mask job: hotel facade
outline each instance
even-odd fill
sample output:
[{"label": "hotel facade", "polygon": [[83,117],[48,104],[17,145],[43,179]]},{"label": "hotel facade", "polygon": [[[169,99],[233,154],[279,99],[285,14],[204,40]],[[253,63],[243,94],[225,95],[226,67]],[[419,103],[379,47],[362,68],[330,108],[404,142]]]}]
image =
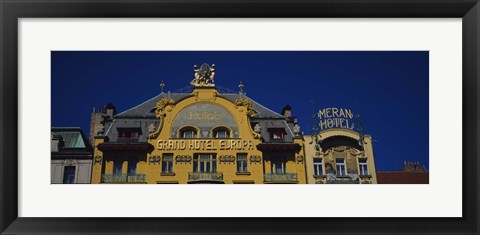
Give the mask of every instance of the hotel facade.
[{"label": "hotel facade", "polygon": [[162,84],[162,93],[128,110],[117,114],[112,104],[99,112],[94,110],[91,121],[90,134],[94,148],[91,183],[170,184],[262,184],[369,183],[376,183],[376,177],[371,137],[345,128],[331,128],[310,136],[302,135],[296,117],[292,117],[290,106],[285,106],[281,113],[274,112],[244,94],[241,84],[239,93],[220,92],[215,86],[215,66],[204,64],[199,68],[194,66],[194,78],[191,82],[193,91],[185,93],[164,93]]}]

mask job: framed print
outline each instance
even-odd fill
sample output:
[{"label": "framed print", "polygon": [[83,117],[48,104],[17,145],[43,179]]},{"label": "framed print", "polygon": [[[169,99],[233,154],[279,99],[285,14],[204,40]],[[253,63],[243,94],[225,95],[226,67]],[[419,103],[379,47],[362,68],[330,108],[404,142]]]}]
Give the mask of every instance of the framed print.
[{"label": "framed print", "polygon": [[430,233],[475,234],[479,233],[478,216],[478,52],[479,5],[477,1],[316,1],[298,2],[288,1],[246,2],[224,1],[47,1],[2,1],[1,118],[1,232],[7,234],[48,233],[174,233],[303,233],[326,234],[396,233],[415,234]]}]

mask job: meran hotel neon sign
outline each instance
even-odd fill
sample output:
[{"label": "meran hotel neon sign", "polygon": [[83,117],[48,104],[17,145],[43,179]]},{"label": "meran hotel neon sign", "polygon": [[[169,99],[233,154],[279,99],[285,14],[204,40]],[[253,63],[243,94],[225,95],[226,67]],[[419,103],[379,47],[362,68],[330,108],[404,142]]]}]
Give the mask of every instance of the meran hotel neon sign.
[{"label": "meran hotel neon sign", "polygon": [[353,113],[350,109],[336,108],[324,108],[324,109],[318,111],[319,124],[320,130],[335,128],[354,129],[354,117]]},{"label": "meran hotel neon sign", "polygon": [[232,140],[157,140],[157,150],[164,150],[168,151],[175,150],[187,150],[185,149],[192,150],[253,150],[253,145],[252,141],[237,139]]}]

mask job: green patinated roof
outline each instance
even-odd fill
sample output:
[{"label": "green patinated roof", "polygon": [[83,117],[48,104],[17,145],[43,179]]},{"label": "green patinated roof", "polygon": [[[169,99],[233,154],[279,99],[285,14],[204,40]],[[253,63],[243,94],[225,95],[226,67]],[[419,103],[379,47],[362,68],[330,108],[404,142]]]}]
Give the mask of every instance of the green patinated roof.
[{"label": "green patinated roof", "polygon": [[64,148],[86,148],[86,145],[84,140],[82,136],[82,133],[80,129],[66,128],[52,128],[52,134],[56,136],[61,136],[63,140],[64,144]]}]

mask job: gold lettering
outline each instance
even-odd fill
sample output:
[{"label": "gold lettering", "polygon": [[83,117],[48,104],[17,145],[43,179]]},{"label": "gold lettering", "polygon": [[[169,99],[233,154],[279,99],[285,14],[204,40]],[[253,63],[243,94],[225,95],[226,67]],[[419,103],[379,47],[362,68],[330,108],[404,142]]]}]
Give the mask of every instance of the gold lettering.
[{"label": "gold lettering", "polygon": [[162,150],[164,149],[161,147],[163,147],[162,144],[162,140],[158,140],[157,143],[157,149]]},{"label": "gold lettering", "polygon": [[194,143],[194,148],[195,150],[199,150],[200,148],[200,144],[198,140],[195,140]]},{"label": "gold lettering", "polygon": [[352,119],[353,118],[353,114],[351,110],[349,110],[345,109],[346,117]]},{"label": "gold lettering", "polygon": [[180,143],[180,150],[185,150],[186,146],[186,144],[184,140],[181,140]]},{"label": "gold lettering", "polygon": [[338,116],[338,108],[332,108],[332,117],[334,117]]},{"label": "gold lettering", "polygon": [[321,109],[318,115],[321,120],[323,115],[324,118],[326,114],[325,109],[322,110]]},{"label": "gold lettering", "polygon": [[226,150],[226,147],[225,140],[220,140],[219,143],[220,150]]},{"label": "gold lettering", "polygon": [[194,144],[193,140],[189,140],[189,148],[187,149],[191,150],[194,150]]},{"label": "gold lettering", "polygon": [[205,145],[206,149],[207,150],[214,150],[213,145],[213,141],[211,140],[207,140],[206,143],[206,147]]},{"label": "gold lettering", "polygon": [[320,123],[320,127],[322,131],[324,129],[327,128],[327,120],[321,120]]},{"label": "gold lettering", "polygon": [[340,117],[346,117],[344,112],[343,109],[339,109],[340,113]]},{"label": "gold lettering", "polygon": [[330,119],[325,120],[327,121],[327,126],[328,128],[332,128],[333,126],[333,121],[334,120]]},{"label": "gold lettering", "polygon": [[331,108],[327,108],[326,111],[326,116],[324,117],[329,118],[331,117],[331,113],[329,112],[331,112]]}]

